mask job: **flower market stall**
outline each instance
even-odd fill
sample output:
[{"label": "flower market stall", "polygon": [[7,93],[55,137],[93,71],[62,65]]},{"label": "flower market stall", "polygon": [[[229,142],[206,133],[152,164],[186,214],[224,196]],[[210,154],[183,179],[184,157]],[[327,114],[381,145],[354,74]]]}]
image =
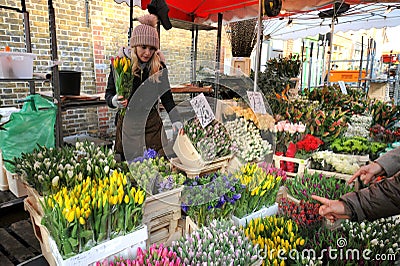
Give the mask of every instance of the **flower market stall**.
[{"label": "flower market stall", "polygon": [[[193,112],[183,113],[184,126],[175,141],[176,158],[161,157],[149,148],[140,156],[130,161],[116,163],[113,151],[87,142],[78,142],[73,146],[54,148],[39,146],[31,153],[25,153],[12,162],[15,173],[27,188],[28,196],[25,200],[25,206],[30,215],[44,255],[50,265],[120,265],[132,263],[136,265],[159,264],[178,265],[217,264],[223,259],[229,265],[327,265],[333,258],[323,250],[337,249],[345,254],[347,250],[360,252],[344,256],[334,265],[350,265],[354,262],[367,264],[376,254],[385,254],[387,259],[379,261],[379,265],[399,258],[400,252],[398,245],[400,221],[396,216],[371,222],[353,222],[339,219],[333,224],[318,214],[320,204],[310,197],[316,195],[336,199],[349,192],[361,189],[357,184],[350,185],[346,182],[361,165],[368,163],[387,151],[399,145],[398,120],[400,110],[398,106],[369,99],[361,92],[349,89],[347,94],[342,94],[340,88],[331,86],[304,92],[302,96],[291,97],[255,96],[252,92],[235,90],[241,98],[216,101],[212,98],[193,98],[216,114],[206,123],[196,111],[196,105],[190,103]],[[256,100],[264,104],[265,112],[255,104]],[[377,228],[385,228],[385,235]],[[316,255],[308,254],[311,249]]]}]

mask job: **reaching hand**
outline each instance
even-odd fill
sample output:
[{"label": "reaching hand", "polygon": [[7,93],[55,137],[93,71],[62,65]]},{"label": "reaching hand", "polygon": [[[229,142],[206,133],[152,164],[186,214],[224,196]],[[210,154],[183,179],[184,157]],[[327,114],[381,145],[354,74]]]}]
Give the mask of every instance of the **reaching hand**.
[{"label": "reaching hand", "polygon": [[112,101],[112,105],[116,107],[117,108],[122,108],[127,107],[128,103],[128,100],[123,98],[123,96],[117,95],[117,94],[113,96]]},{"label": "reaching hand", "polygon": [[324,204],[320,206],[319,211],[319,215],[323,216],[329,220],[333,223],[334,222],[338,219],[349,219],[350,215],[346,213],[344,202],[337,200],[331,200],[321,197],[314,195],[310,196],[315,200],[316,200]]},{"label": "reaching hand", "polygon": [[359,168],[348,181],[348,183],[352,183],[357,177],[360,177],[360,179],[364,184],[368,184],[369,183],[378,175],[382,173],[383,175],[383,169],[378,163],[374,162],[367,165],[365,165]]}]

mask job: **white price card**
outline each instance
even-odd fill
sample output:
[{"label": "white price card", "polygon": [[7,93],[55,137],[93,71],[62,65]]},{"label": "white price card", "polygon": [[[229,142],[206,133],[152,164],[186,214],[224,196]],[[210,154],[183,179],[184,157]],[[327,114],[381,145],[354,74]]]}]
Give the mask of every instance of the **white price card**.
[{"label": "white price card", "polygon": [[247,95],[249,100],[250,106],[254,113],[262,114],[266,114],[265,104],[264,103],[261,92],[249,91],[247,91]]},{"label": "white price card", "polygon": [[344,81],[338,81],[338,83],[340,87],[341,91],[343,94],[347,94],[347,91]]},{"label": "white price card", "polygon": [[197,117],[199,120],[203,128],[204,128],[209,124],[215,119],[215,116],[210,105],[209,104],[203,93],[202,93],[190,100],[190,102],[195,112]]}]

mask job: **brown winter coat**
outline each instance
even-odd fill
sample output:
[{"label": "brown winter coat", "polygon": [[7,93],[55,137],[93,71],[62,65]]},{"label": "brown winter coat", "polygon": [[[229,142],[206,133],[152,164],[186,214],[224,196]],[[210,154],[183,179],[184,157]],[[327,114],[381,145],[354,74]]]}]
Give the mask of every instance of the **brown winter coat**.
[{"label": "brown winter coat", "polygon": [[388,152],[376,160],[377,163],[381,165],[389,178],[387,178],[380,182],[372,185],[357,192],[348,193],[340,198],[346,205],[351,212],[352,220],[362,221],[366,219],[371,221],[379,218],[392,216],[395,215],[400,214],[400,175],[394,176],[400,169],[400,148],[398,148]]},{"label": "brown winter coat", "polygon": [[[145,132],[146,147],[156,150],[161,155],[165,155],[162,146],[162,140],[166,139],[166,135],[162,126],[163,124],[157,110],[157,106],[158,102],[148,102],[144,105],[151,109],[146,122]],[[122,131],[124,118],[121,115],[119,110],[116,115],[115,126],[116,124],[116,137],[114,149],[117,154],[120,154],[122,159],[125,159],[122,141]],[[112,99],[116,92],[114,80],[111,67],[111,70],[108,79],[107,87],[105,95],[106,101],[109,107],[115,108],[112,103]],[[128,100],[130,102],[136,91],[144,81],[148,80],[149,74],[149,69],[146,67],[142,70],[141,77],[135,76],[133,81],[131,94]],[[171,91],[169,90],[159,97],[163,105],[169,114],[174,109],[175,105]],[[141,155],[143,152],[138,144],[135,154]],[[168,77],[166,77],[167,85],[169,89]],[[153,96],[148,98],[154,98]],[[132,159],[131,157],[126,159]]]}]

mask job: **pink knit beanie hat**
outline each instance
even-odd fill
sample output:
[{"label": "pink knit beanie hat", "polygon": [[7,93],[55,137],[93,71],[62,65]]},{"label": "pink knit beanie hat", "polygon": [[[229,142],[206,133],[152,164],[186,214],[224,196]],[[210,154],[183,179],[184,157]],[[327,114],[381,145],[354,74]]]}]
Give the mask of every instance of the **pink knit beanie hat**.
[{"label": "pink knit beanie hat", "polygon": [[156,16],[151,14],[149,14],[138,18],[138,21],[142,24],[137,26],[136,26],[134,30],[133,31],[132,36],[130,40],[130,43],[132,47],[145,45],[146,46],[151,46],[157,48],[155,49],[159,49],[159,40],[158,33],[156,29],[156,26],[158,21]]}]

